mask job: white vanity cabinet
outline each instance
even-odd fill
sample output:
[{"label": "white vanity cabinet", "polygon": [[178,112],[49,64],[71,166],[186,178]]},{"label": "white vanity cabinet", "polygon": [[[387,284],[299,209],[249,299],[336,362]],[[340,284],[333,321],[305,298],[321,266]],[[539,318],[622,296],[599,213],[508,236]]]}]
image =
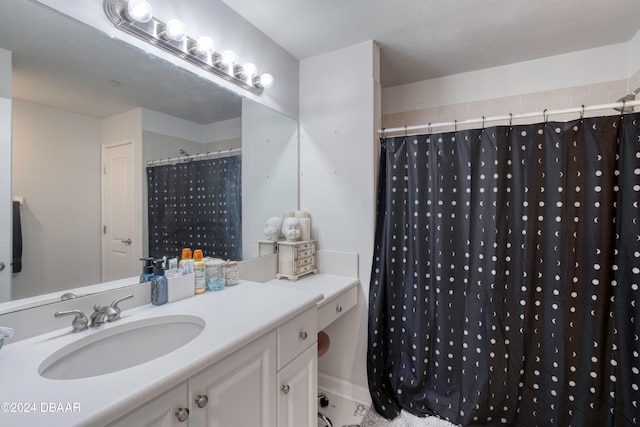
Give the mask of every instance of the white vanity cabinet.
[{"label": "white vanity cabinet", "polygon": [[110,426],[113,427],[154,426],[225,427],[232,426],[245,427],[313,427],[317,421],[317,308],[314,306],[261,337],[190,378],[182,384],[130,413]]}]

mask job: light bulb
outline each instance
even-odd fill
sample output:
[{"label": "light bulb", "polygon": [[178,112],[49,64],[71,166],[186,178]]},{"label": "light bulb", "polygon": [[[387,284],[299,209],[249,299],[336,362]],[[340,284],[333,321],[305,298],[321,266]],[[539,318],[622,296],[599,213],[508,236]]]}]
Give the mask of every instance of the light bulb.
[{"label": "light bulb", "polygon": [[172,40],[179,42],[183,41],[186,37],[186,30],[184,24],[180,20],[176,19],[170,19],[166,24],[165,31],[166,37]]},{"label": "light bulb", "polygon": [[221,63],[226,66],[230,66],[236,63],[237,59],[237,55],[233,51],[229,50],[226,50],[222,53],[221,58]]},{"label": "light bulb", "polygon": [[194,49],[195,49],[196,53],[204,55],[208,55],[212,54],[215,50],[215,43],[210,37],[206,36],[201,36],[197,41]]},{"label": "light bulb", "polygon": [[142,23],[148,23],[152,18],[152,9],[150,4],[145,0],[129,0],[127,4],[127,11],[128,17],[135,21]]},{"label": "light bulb", "polygon": [[272,75],[267,73],[265,73],[260,76],[258,80],[258,85],[263,88],[270,88],[274,83],[274,79]]},{"label": "light bulb", "polygon": [[251,79],[255,76],[257,75],[257,67],[252,63],[246,63],[243,67],[243,74],[245,78]]}]

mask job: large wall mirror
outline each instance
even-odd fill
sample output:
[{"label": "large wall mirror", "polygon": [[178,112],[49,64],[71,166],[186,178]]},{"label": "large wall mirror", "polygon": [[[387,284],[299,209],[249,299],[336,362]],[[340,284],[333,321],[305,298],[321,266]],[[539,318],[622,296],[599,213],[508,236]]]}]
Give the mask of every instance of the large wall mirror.
[{"label": "large wall mirror", "polygon": [[[131,183],[114,191],[117,195],[130,194],[133,201],[132,214],[123,218],[134,229],[129,257],[136,259],[147,254],[148,242],[146,170],[147,161],[235,149],[242,151],[242,259],[258,256],[257,242],[262,239],[265,218],[296,208],[298,203],[298,126],[295,120],[230,92],[183,69],[28,0],[13,0],[3,5],[0,17],[0,49],[12,52],[12,196],[25,200],[20,210],[23,250],[22,271],[12,276],[12,298],[48,302],[41,294],[58,295],[68,289],[104,282],[111,274],[129,277],[130,272],[105,272],[105,213],[111,209],[114,197],[105,194],[105,161],[111,148],[130,143],[134,170]],[[0,305],[0,313],[15,305],[9,302]]]}]

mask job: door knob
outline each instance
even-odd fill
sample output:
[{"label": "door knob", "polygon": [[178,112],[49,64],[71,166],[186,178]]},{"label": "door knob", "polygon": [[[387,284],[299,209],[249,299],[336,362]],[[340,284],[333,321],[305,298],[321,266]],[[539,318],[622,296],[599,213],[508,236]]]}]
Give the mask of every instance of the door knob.
[{"label": "door knob", "polygon": [[6,266],[4,262],[0,262],[0,272],[4,270]]},{"label": "door knob", "polygon": [[126,239],[128,240],[122,240],[121,243],[123,243],[127,245],[131,245],[132,244],[132,240],[130,239]]},{"label": "door knob", "polygon": [[288,385],[282,385],[281,389],[282,393],[286,395],[287,394],[290,392],[290,386]]}]

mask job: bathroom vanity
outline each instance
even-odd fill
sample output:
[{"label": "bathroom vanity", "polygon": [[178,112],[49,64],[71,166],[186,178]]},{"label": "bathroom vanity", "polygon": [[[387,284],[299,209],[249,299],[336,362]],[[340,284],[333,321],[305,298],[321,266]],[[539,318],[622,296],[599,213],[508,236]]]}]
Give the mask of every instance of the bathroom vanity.
[{"label": "bathroom vanity", "polygon": [[[143,425],[184,426],[281,426],[286,427],[315,426],[317,421],[317,332],[356,304],[358,278],[320,274],[308,276],[297,281],[275,280],[264,283],[245,281],[219,292],[210,292],[158,307],[148,304],[122,311],[122,320],[73,334],[70,326],[5,345],[0,352],[1,401],[13,405],[0,414],[0,425],[95,426],[136,426]],[[99,342],[108,343],[95,357],[88,353],[86,367],[83,358],[71,368],[52,374],[49,366],[55,362],[63,364],[80,349]],[[120,359],[135,365],[90,377],[103,364],[111,371],[110,364]],[[158,345],[178,346],[169,352],[153,359],[153,348]],[[131,361],[130,353],[151,360]],[[184,334],[195,334],[193,338],[179,339]]]}]

